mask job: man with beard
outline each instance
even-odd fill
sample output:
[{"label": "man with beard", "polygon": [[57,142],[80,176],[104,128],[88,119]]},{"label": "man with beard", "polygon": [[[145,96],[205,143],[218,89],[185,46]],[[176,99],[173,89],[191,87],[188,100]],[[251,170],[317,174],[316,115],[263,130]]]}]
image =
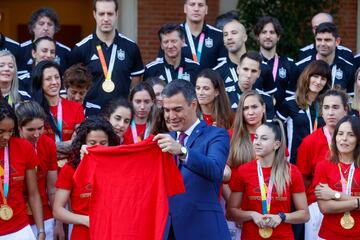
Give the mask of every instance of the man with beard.
[{"label": "man with beard", "polygon": [[[340,41],[338,30],[335,24],[327,22],[321,24],[316,28],[315,37],[316,55],[311,55],[300,61],[296,63],[297,68],[295,81],[297,78],[309,63],[315,60],[323,60],[328,63],[332,71],[332,77],[331,86],[332,88],[335,84],[340,85],[341,88],[347,90],[348,95],[353,95],[354,89],[354,75],[353,64],[343,58],[337,54],[336,47],[339,45]],[[290,85],[294,88],[296,85],[296,81]]]},{"label": "man with beard", "polygon": [[[291,82],[290,78],[293,76],[292,74],[294,70],[295,66],[293,59],[283,56],[279,56],[277,53],[277,45],[280,39],[283,29],[280,23],[277,18],[269,16],[265,16],[260,18],[254,27],[254,33],[259,43],[260,47],[260,53],[263,59],[268,65],[272,72],[278,91],[279,96],[278,103],[280,104],[285,97],[285,93],[288,89]],[[294,95],[294,92],[289,93]]]}]

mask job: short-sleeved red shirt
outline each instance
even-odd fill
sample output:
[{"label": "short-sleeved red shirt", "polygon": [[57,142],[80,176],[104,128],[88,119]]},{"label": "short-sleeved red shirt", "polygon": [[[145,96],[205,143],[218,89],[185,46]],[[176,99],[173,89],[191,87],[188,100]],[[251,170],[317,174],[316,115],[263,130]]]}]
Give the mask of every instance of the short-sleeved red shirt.
[{"label": "short-sleeved red shirt", "polygon": [[[255,159],[242,165],[233,171],[230,183],[230,187],[233,192],[242,192],[243,196],[242,199],[241,208],[246,211],[254,211],[262,213],[261,195],[257,171],[257,164]],[[287,213],[291,212],[291,199],[293,193],[298,193],[306,191],[301,174],[295,165],[290,164],[291,172],[291,183],[286,188],[286,192],[281,196],[278,195],[275,187],[273,188],[270,212],[272,214],[277,214],[281,212]],[[285,223],[281,223],[278,227],[273,230],[272,239],[293,239],[293,234],[291,224]],[[259,228],[255,224],[253,221],[248,221],[243,224],[241,238],[244,239],[262,239],[258,233]],[[271,168],[262,168],[265,183],[268,184],[270,178]]]},{"label": "short-sleeved red shirt", "polygon": [[[27,140],[14,137],[11,137],[9,144],[10,151],[9,152],[10,173],[9,186],[9,191],[7,199],[7,204],[12,208],[13,212],[13,216],[10,220],[6,221],[0,220],[0,236],[15,232],[23,228],[29,224],[29,220],[27,212],[26,202],[25,201],[24,190],[26,185],[25,178],[27,170],[32,169],[38,164],[38,160],[33,147]],[[4,167],[4,148],[0,148],[0,163],[1,167]],[[0,196],[0,205],[3,204],[3,200]],[[3,174],[0,178],[4,179]]]},{"label": "short-sleeved red shirt", "polygon": [[[323,128],[319,128],[314,132],[303,139],[301,144],[298,149],[297,160],[296,164],[302,174],[309,177],[311,181],[312,181],[317,164],[321,161],[326,160],[329,156],[330,150],[329,152],[329,147],[325,134],[324,136]],[[308,205],[316,201],[316,196],[315,198],[314,191],[315,187],[313,183],[311,183],[306,190],[307,196]]]},{"label": "short-sleeved red shirt", "polygon": [[[50,206],[48,197],[47,192],[47,175],[48,171],[57,171],[58,168],[57,163],[57,159],[56,146],[54,140],[49,137],[45,135],[41,135],[36,145],[36,151],[39,162],[39,164],[36,169],[37,174],[38,186],[39,191],[42,202],[43,211],[44,215],[44,220],[52,218],[52,210]],[[30,218],[30,225],[35,223],[32,216]]]},{"label": "short-sleeved red shirt", "polygon": [[[360,239],[360,211],[354,211],[349,212],[355,221],[355,225],[352,229],[346,230],[341,227],[340,222],[341,217],[345,214],[342,213],[334,214],[324,214],[324,216],[320,230],[319,235],[322,238],[330,240],[333,239],[339,240],[346,239]],[[318,183],[328,184],[330,188],[336,191],[341,192],[342,188],[340,180],[341,179],[339,170],[338,165],[330,161],[323,161],[318,163],[316,169],[314,177],[314,184],[320,184]],[[353,178],[351,190],[351,194],[354,196],[360,197],[360,169],[355,167],[355,172]],[[349,171],[350,164],[341,164],[342,170],[344,178],[347,179]]]},{"label": "short-sleeved red shirt", "polygon": [[169,153],[163,153],[151,137],[137,144],[108,147],[98,146],[89,150],[89,154],[83,158],[74,176],[75,181],[83,181],[85,184],[89,182],[93,183],[93,189],[90,204],[90,231],[92,239],[144,239],[149,240],[162,239],[168,213],[168,197],[177,194],[183,193],[185,190],[183,179],[179,170],[176,166],[174,158]]},{"label": "short-sleeved red shirt", "polygon": [[[84,185],[80,185],[75,181],[73,180],[73,176],[76,170],[69,164],[71,163],[66,163],[60,171],[56,185],[57,188],[63,189],[71,191],[70,200],[72,212],[83,215],[89,215],[89,204],[92,188],[91,183]],[[90,239],[89,228],[83,225],[79,225],[75,224],[71,235],[71,239]]]},{"label": "short-sleeved red shirt", "polygon": [[[70,140],[75,129],[75,126],[79,124],[83,121],[85,117],[84,114],[84,110],[81,104],[80,103],[61,98],[62,110],[63,117],[62,120],[62,141],[66,141]],[[53,132],[49,124],[46,124],[45,128],[46,132],[46,133],[50,138],[55,139],[54,133]],[[50,106],[50,110],[56,122],[57,114],[57,106]]]}]

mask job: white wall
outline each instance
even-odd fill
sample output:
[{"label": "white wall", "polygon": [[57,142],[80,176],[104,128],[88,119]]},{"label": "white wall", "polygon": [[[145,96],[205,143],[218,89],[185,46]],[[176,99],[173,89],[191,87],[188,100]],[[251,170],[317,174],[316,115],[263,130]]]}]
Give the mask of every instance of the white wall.
[{"label": "white wall", "polygon": [[137,12],[138,6],[138,0],[117,0],[119,4],[119,15],[118,30],[125,35],[131,39],[135,41],[137,41],[137,32],[138,26],[137,28],[138,10]]},{"label": "white wall", "polygon": [[236,9],[236,8],[238,1],[239,0],[219,0],[219,15],[232,10]]}]

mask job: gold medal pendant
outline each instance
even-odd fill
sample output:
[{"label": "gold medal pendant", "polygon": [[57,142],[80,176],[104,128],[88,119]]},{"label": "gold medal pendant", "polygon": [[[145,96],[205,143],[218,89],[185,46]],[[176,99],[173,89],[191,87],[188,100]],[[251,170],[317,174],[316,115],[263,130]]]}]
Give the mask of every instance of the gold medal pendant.
[{"label": "gold medal pendant", "polygon": [[105,92],[110,93],[114,91],[115,87],[115,86],[114,82],[110,79],[105,79],[103,83],[102,82],[102,87]]},{"label": "gold medal pendant", "polygon": [[355,220],[354,219],[350,214],[350,212],[345,212],[343,216],[340,221],[340,223],[342,227],[342,228],[347,229],[351,229],[353,228],[355,224]]},{"label": "gold medal pendant", "polygon": [[10,220],[13,216],[13,211],[11,207],[6,204],[4,204],[0,206],[0,218],[5,221],[6,221]]},{"label": "gold medal pendant", "polygon": [[259,228],[259,232],[258,230],[260,236],[265,239],[270,238],[272,236],[273,230],[272,228],[268,227],[264,228]]}]

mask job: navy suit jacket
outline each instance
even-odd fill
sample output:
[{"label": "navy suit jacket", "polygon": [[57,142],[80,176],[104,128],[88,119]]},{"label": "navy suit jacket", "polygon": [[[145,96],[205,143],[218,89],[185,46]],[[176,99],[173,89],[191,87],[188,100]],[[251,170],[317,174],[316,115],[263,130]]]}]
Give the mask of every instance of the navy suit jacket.
[{"label": "navy suit jacket", "polygon": [[[198,240],[202,239],[211,240],[225,240],[230,239],[230,236],[223,211],[219,203],[220,188],[222,184],[223,172],[228,156],[230,143],[229,136],[225,129],[209,126],[202,120],[195,128],[187,140],[186,145],[188,152],[188,157],[186,163],[181,163],[179,167],[184,180],[185,188],[185,193],[173,196],[169,200],[169,215],[165,232],[164,237],[167,238],[170,226],[172,226],[176,240]],[[171,132],[172,137],[176,138],[176,132]]]}]

